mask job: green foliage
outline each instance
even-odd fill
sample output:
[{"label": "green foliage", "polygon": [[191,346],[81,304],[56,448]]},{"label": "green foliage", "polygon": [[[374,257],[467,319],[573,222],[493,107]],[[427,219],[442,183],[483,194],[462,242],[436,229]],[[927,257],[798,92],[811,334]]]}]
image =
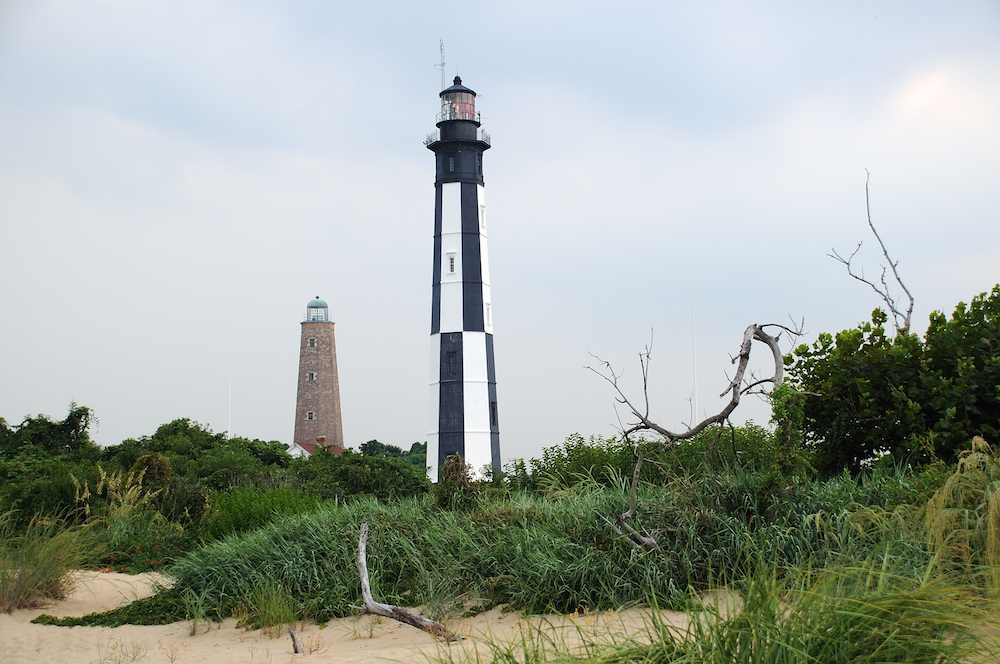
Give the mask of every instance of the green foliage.
[{"label": "green foliage", "polygon": [[885,333],[886,314],[876,309],[870,322],[834,335],[822,334],[812,346],[802,345],[786,360],[793,385],[808,395],[805,406],[806,443],[814,449],[814,464],[820,472],[829,475],[845,469],[856,473],[865,463],[884,455],[898,462],[925,463],[940,458],[951,464],[975,434],[995,440],[1000,430],[1000,285],[976,297],[969,306],[959,303],[950,319],[935,311],[924,340],[903,330],[891,340]]},{"label": "green foliage", "polygon": [[184,418],[160,426],[152,436],[126,440],[122,444],[106,448],[101,458],[113,466],[125,470],[130,469],[143,457],[155,454],[166,459],[170,465],[177,489],[183,487],[189,491],[198,486],[213,491],[224,491],[241,486],[274,486],[290,482],[286,470],[291,464],[292,458],[280,442],[253,440],[237,437],[228,440],[224,434],[215,434],[208,428]]},{"label": "green foliage", "polygon": [[59,519],[35,517],[24,529],[20,528],[11,511],[0,513],[0,611],[9,613],[15,609],[38,606],[46,600],[61,599],[71,587],[68,573],[79,567],[95,545],[95,541],[87,529],[77,526],[68,526]]},{"label": "green foliage", "polygon": [[13,457],[27,450],[37,454],[59,455],[68,454],[77,459],[84,458],[95,458],[100,450],[89,438],[89,427],[94,418],[92,409],[71,403],[67,417],[61,421],[53,421],[45,415],[25,418],[21,425],[10,429],[5,421],[0,418],[0,456]]},{"label": "green foliage", "polygon": [[422,471],[426,470],[426,443],[419,443],[415,442],[408,451],[404,452],[401,448],[394,445],[385,444],[373,439],[360,445],[359,450],[365,456],[393,458],[404,460],[418,469]]},{"label": "green foliage", "polygon": [[89,408],[71,404],[66,419],[56,422],[43,415],[25,418],[21,425],[12,428],[0,420],[0,507],[17,510],[13,518],[21,527],[25,527],[35,514],[67,514],[74,506],[74,488],[73,477],[95,478],[94,462],[100,454],[100,449],[89,438],[88,427],[95,417]]},{"label": "green foliage", "polygon": [[47,614],[43,614],[34,619],[31,623],[39,624],[70,627],[79,626],[92,626],[115,627],[129,624],[136,625],[152,625],[169,624],[187,619],[187,609],[181,592],[169,588],[151,596],[134,601],[107,612],[87,614],[81,617],[68,617],[58,618]]},{"label": "green foliage", "polygon": [[458,510],[468,509],[476,504],[476,498],[483,493],[486,484],[473,479],[472,470],[458,453],[447,457],[439,469],[439,482],[434,488],[436,506],[447,509]]},{"label": "green foliage", "polygon": [[316,494],[326,499],[340,499],[356,495],[371,495],[384,500],[421,494],[430,490],[430,484],[423,470],[399,459],[366,456],[347,449],[339,457],[324,448],[317,448],[311,457],[294,461],[291,469],[297,486],[302,491]]},{"label": "green foliage", "polygon": [[774,389],[771,394],[772,410],[772,422],[776,425],[772,458],[770,466],[763,475],[760,484],[763,491],[783,490],[811,475],[813,470],[807,458],[804,446],[804,419],[805,395],[792,387],[787,383],[783,383]]}]

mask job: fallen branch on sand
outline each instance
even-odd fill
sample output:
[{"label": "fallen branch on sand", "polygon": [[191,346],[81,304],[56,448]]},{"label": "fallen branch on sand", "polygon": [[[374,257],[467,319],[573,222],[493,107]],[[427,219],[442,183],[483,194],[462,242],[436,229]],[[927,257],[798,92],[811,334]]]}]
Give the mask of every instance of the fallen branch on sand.
[{"label": "fallen branch on sand", "polygon": [[418,628],[446,641],[456,641],[460,638],[453,634],[441,623],[431,620],[402,607],[380,603],[375,601],[372,596],[367,568],[366,555],[366,548],[369,532],[368,523],[362,523],[360,531],[358,549],[358,565],[361,582],[363,601],[363,607],[357,607],[364,612],[389,618],[405,623]]}]

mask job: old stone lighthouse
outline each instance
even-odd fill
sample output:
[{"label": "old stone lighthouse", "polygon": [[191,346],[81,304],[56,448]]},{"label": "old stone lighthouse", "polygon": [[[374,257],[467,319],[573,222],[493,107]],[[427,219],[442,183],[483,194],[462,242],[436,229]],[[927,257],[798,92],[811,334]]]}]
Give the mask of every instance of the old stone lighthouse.
[{"label": "old stone lighthouse", "polygon": [[318,296],[307,304],[306,314],[301,326],[300,354],[294,439],[294,445],[310,454],[316,446],[325,446],[338,455],[344,445],[334,324],[329,318],[328,304]]}]

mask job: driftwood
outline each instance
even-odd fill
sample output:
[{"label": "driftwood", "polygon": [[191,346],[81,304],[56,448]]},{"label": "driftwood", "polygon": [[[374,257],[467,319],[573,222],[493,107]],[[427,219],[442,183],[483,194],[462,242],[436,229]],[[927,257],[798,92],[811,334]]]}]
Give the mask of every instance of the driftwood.
[{"label": "driftwood", "polygon": [[288,626],[289,635],[292,641],[294,653],[296,654],[300,654],[304,653],[304,649],[302,644],[299,638],[294,630],[291,626]]},{"label": "driftwood", "polygon": [[361,582],[363,601],[363,606],[359,607],[363,612],[393,619],[418,628],[446,641],[456,641],[460,638],[453,634],[441,623],[431,620],[402,607],[380,603],[375,601],[372,596],[367,568],[366,555],[366,548],[369,532],[368,523],[362,523],[360,531],[358,549],[358,565]]}]

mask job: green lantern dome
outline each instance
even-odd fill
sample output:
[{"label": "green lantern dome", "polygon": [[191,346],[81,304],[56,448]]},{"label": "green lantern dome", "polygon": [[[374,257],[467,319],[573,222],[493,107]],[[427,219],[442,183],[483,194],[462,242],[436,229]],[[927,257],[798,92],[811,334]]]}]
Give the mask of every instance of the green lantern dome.
[{"label": "green lantern dome", "polygon": [[307,304],[306,322],[325,322],[329,321],[328,304],[317,296]]}]

